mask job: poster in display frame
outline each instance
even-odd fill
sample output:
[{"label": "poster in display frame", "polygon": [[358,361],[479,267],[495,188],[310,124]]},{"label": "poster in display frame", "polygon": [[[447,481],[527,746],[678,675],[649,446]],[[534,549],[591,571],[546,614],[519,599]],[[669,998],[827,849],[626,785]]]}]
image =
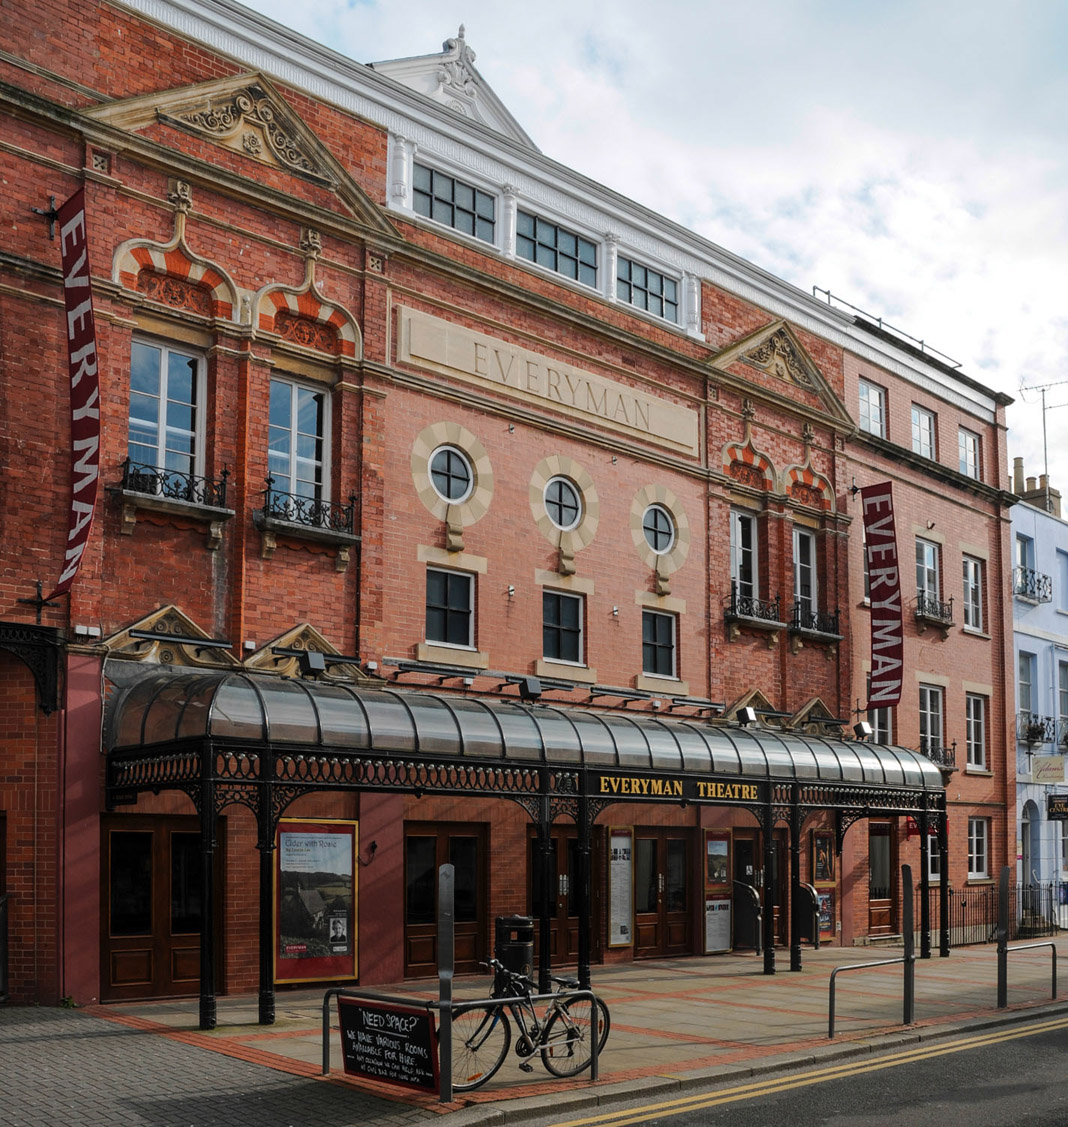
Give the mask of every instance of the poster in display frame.
[{"label": "poster in display frame", "polygon": [[633,883],[633,852],[634,832],[633,827],[609,827],[609,926],[608,947],[625,947],[633,945],[634,892]]},{"label": "poster in display frame", "polygon": [[705,898],[705,954],[728,953],[731,949],[732,942],[731,933],[731,897],[707,891]]},{"label": "poster in display frame", "polygon": [[729,888],[731,884],[731,855],[731,831],[705,830],[705,878],[706,888]]},{"label": "poster in display frame", "polygon": [[813,836],[812,873],[813,884],[832,883],[835,878],[834,836],[831,832],[814,831]]},{"label": "poster in display frame", "polygon": [[834,890],[817,890],[819,932],[821,936],[833,936],[835,930],[834,907]]},{"label": "poster in display frame", "polygon": [[321,819],[281,819],[276,835],[274,906],[274,976],[276,984],[357,978],[357,914],[358,822]]}]

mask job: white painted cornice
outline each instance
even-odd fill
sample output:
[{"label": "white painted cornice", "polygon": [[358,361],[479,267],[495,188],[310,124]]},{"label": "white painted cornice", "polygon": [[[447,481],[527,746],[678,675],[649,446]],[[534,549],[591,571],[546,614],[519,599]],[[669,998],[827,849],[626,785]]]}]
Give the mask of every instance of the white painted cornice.
[{"label": "white painted cornice", "polygon": [[1004,397],[967,376],[959,377],[886,339],[867,332],[843,312],[702,237],[545,156],[530,145],[462,115],[382,74],[230,0],[115,0],[146,17],[237,60],[241,66],[266,72],[282,82],[375,123],[458,169],[468,169],[483,182],[515,185],[523,202],[569,220],[600,238],[609,230],[619,235],[622,247],[700,278],[846,350],[991,424]]}]

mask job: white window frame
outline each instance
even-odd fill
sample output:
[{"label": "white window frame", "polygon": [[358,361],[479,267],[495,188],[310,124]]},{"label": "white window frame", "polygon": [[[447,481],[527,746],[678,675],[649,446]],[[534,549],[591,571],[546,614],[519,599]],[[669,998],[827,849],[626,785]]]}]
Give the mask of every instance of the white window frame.
[{"label": "white window frame", "polygon": [[936,416],[931,410],[912,403],[911,414],[912,438],[912,446],[913,452],[923,457],[933,460],[936,456],[937,445],[936,436]]},{"label": "white window frame", "polygon": [[[155,421],[156,435],[153,460],[147,461],[130,453],[131,461],[138,464],[152,465],[159,470],[171,469],[176,472],[204,476],[204,444],[206,372],[205,358],[198,350],[174,343],[138,336],[134,336],[131,347],[130,372],[131,397],[135,394],[133,387],[133,349],[138,347],[159,350],[159,394],[150,396],[158,401]],[[196,369],[193,379],[193,426],[191,431],[168,426],[163,408],[168,401],[169,359],[172,354],[194,361]],[[169,430],[192,435],[193,453],[188,467],[167,466],[167,434]],[[150,449],[150,443],[134,440],[132,430],[133,419],[128,408],[127,415],[128,452],[131,445]],[[183,460],[187,455],[179,453]]]},{"label": "white window frame", "polygon": [[963,623],[964,629],[982,633],[984,628],[983,586],[983,561],[965,554],[962,558],[963,599]]},{"label": "white window frame", "polygon": [[941,872],[941,853],[939,847],[939,840],[936,834],[928,833],[928,877],[929,881],[933,881],[940,880]]},{"label": "white window frame", "polygon": [[966,763],[968,768],[987,770],[987,698],[981,694],[966,693]]},{"label": "white window frame", "polygon": [[[760,590],[758,535],[757,519],[754,513],[737,510],[730,510],[730,578],[735,591],[740,598],[759,598]],[[743,585],[742,573],[747,563],[752,579]]]},{"label": "white window frame", "polygon": [[[643,514],[642,523],[643,534],[646,544],[655,555],[665,555],[673,550],[676,546],[678,537],[676,520],[670,510],[664,505],[657,503],[648,505]],[[665,521],[668,528],[665,545],[659,548],[654,541],[664,534],[662,527],[657,527]],[[656,517],[663,517],[663,522],[658,521]]]},{"label": "white window frame", "polygon": [[1058,659],[1057,665],[1058,671],[1058,719],[1059,723],[1058,740],[1060,748],[1068,752],[1068,660]]},{"label": "white window frame", "polygon": [[1035,571],[1035,550],[1033,538],[1018,532],[1015,537],[1014,553],[1016,566]]},{"label": "white window frame", "polygon": [[1055,555],[1056,565],[1056,573],[1055,580],[1057,609],[1062,613],[1068,613],[1068,551],[1058,548]]},{"label": "white window frame", "polygon": [[859,423],[861,430],[884,439],[887,435],[886,392],[884,388],[861,377],[859,381]]},{"label": "white window frame", "polygon": [[[269,392],[268,417],[268,471],[272,479],[272,486],[282,492],[326,502],[330,501],[330,442],[331,428],[330,419],[331,399],[325,388],[290,378],[284,375],[271,376]],[[271,465],[270,436],[274,425],[270,420],[270,402],[276,387],[287,389],[290,399],[290,424],[287,430],[290,441],[290,467],[286,476],[280,476]],[[322,455],[318,460],[302,458],[297,453],[298,445],[299,397],[302,392],[318,397],[322,405],[321,418],[321,432],[317,437]],[[318,492],[311,495],[299,492],[297,488],[299,463],[308,461],[319,469]]]},{"label": "white window frame", "polygon": [[936,755],[944,745],[944,693],[940,686],[921,683],[918,688],[919,696],[918,714],[920,737],[920,749],[923,754],[930,755],[933,751]]},{"label": "white window frame", "polygon": [[[678,680],[678,616],[672,613],[659,611],[646,608],[642,612],[642,622],[643,632],[642,641],[643,649],[642,666],[643,676],[674,680]],[[656,672],[646,667],[644,656],[645,641],[644,634],[645,623],[647,616],[651,619],[670,620],[671,632],[670,652],[671,656],[671,671],[667,673]]]},{"label": "white window frame", "polygon": [[[542,594],[543,606],[542,621],[543,631],[542,656],[543,660],[564,665],[585,666],[586,662],[585,653],[585,595],[548,588],[544,588]],[[545,620],[544,605],[546,595],[558,598],[562,603],[567,602],[577,606],[577,615],[578,627],[577,631],[578,649],[578,655],[575,659],[558,656],[552,656],[545,652],[544,637]]]},{"label": "white window frame", "polygon": [[963,427],[958,428],[958,449],[959,471],[966,476],[976,480],[981,479],[981,438],[979,434]]},{"label": "white window frame", "polygon": [[[469,499],[475,488],[475,473],[471,459],[465,451],[453,444],[444,444],[434,449],[427,461],[427,473],[429,477],[431,486],[437,496],[447,504],[456,505],[462,504]],[[443,454],[455,456],[464,466],[467,472],[467,487],[463,492],[455,497],[449,497],[440,489],[436,480],[434,464],[438,456]]]},{"label": "white window frame", "polygon": [[1017,656],[1017,708],[1020,713],[1030,716],[1036,715],[1036,684],[1037,656],[1032,653],[1020,650]]},{"label": "white window frame", "polygon": [[[884,706],[879,708],[869,709],[867,713],[867,720],[872,730],[869,742],[874,744],[889,745],[893,744],[893,709],[889,706]],[[871,673],[866,675],[865,691],[866,696],[870,697],[871,681]]]},{"label": "white window frame", "polygon": [[433,572],[466,581],[468,591],[467,610],[468,625],[466,642],[451,642],[445,639],[431,638],[426,628],[427,610],[429,606],[429,590],[427,590],[424,602],[424,634],[426,643],[431,646],[467,650],[475,649],[476,584],[474,574],[447,568],[427,567],[427,579]]},{"label": "white window frame", "polygon": [[[817,613],[819,609],[819,591],[816,536],[810,529],[794,527],[793,532],[793,581],[794,602],[810,613]],[[808,579],[810,593],[807,597],[802,595],[803,580]],[[807,554],[807,561],[803,558]]]},{"label": "white window frame", "polygon": [[940,565],[940,546],[936,543],[917,536],[916,541],[916,580],[917,594],[933,600],[941,600]]},{"label": "white window frame", "polygon": [[968,817],[968,880],[985,879],[989,877],[990,819],[979,817]]}]

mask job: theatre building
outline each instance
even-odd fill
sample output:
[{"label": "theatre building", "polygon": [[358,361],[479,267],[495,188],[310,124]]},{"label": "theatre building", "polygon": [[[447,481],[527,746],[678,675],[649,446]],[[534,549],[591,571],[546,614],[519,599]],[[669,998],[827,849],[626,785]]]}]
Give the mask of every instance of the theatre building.
[{"label": "theatre building", "polygon": [[[271,1020],[276,985],[328,981],[386,982],[437,973],[438,866],[454,865],[457,971],[472,971],[492,952],[496,917],[534,916],[540,969],[761,948],[764,970],[799,966],[804,942],[857,943],[899,929],[897,865],[911,862],[917,884],[960,882],[967,802],[983,807],[990,872],[1006,850],[1004,766],[1004,401],[852,311],[810,296],[543,155],[480,76],[462,32],[438,54],[363,66],[229,3],[14,3],[0,68],[8,223],[0,252],[4,385],[0,856],[11,998],[22,1003],[200,994],[202,1024],[214,1022],[214,995],[259,989],[262,1020]],[[961,554],[981,562],[982,619],[905,618],[903,692],[890,728],[875,716],[878,743],[857,736],[870,644],[858,487],[893,481],[902,574],[911,575],[912,536],[937,545],[948,598]],[[942,753],[969,694],[985,697],[989,757],[963,780]],[[913,453],[907,439],[909,402],[938,415],[937,456]],[[978,441],[980,477],[956,466],[957,427]],[[932,684],[946,691],[938,739],[921,692]],[[867,383],[883,389],[888,433],[874,431]],[[40,37],[41,25],[80,29],[71,41]],[[919,865],[928,838],[946,851]],[[91,277],[95,334],[83,303]]]}]

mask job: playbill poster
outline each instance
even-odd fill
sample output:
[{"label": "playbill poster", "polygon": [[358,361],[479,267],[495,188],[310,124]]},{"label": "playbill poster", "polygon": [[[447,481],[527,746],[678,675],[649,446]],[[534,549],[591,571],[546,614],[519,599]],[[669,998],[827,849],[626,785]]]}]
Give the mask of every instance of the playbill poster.
[{"label": "playbill poster", "polygon": [[609,873],[610,877],[610,919],[609,946],[625,946],[633,943],[633,874],[632,861],[633,831],[629,828],[611,828],[610,835]]},{"label": "playbill poster", "polygon": [[355,974],[355,822],[282,822],[279,826],[276,875],[277,930],[276,969],[280,981],[297,981]]}]

